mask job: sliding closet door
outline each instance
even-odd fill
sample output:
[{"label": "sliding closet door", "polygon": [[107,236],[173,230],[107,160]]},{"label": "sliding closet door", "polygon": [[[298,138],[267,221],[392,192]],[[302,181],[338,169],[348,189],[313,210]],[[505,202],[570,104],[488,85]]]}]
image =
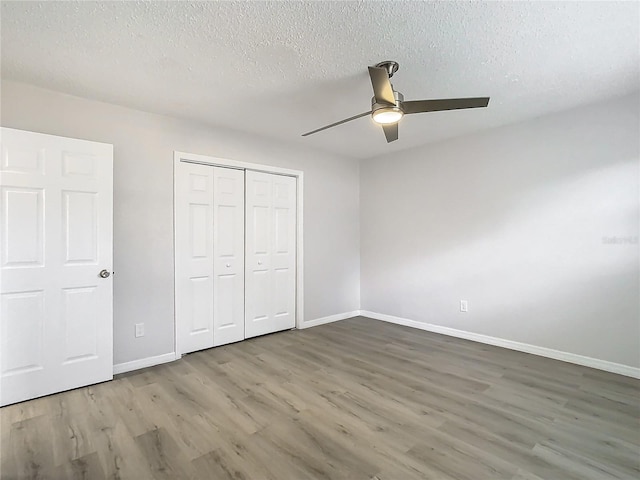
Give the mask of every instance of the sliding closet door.
[{"label": "sliding closet door", "polygon": [[296,179],[291,177],[248,171],[246,175],[246,240],[245,337],[248,338],[295,327],[296,241]]},{"label": "sliding closet door", "polygon": [[213,326],[214,310],[213,287],[214,279],[213,233],[214,169],[210,166],[187,163],[176,164],[175,187],[176,295],[176,306],[178,345],[181,354],[212,347],[213,343]]},{"label": "sliding closet door", "polygon": [[244,207],[245,185],[244,171],[218,167],[214,167],[214,214],[213,218],[214,244],[213,248],[214,256],[214,324],[213,345],[217,346],[244,340],[244,237],[245,211]]}]

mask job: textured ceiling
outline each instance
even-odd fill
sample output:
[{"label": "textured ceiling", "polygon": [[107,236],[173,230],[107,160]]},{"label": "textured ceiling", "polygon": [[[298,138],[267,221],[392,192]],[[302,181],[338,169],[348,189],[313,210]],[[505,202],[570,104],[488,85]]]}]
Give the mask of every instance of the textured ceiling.
[{"label": "textured ceiling", "polygon": [[[639,4],[635,2],[436,2],[15,2],[1,1],[1,76],[62,92],[236,129],[353,157],[367,158],[628,93],[639,88]],[[409,99],[491,96],[489,108],[415,115],[402,120],[399,141],[387,145],[380,129],[368,117],[301,139],[301,133],[370,109],[371,88],[366,67],[388,58],[400,62],[400,70],[393,78],[394,86]]]}]

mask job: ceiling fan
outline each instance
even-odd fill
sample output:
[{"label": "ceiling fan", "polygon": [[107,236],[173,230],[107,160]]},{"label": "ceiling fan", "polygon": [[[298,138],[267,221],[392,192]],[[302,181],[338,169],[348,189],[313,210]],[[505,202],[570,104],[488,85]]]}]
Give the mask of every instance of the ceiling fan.
[{"label": "ceiling fan", "polygon": [[399,68],[399,64],[394,61],[385,61],[368,67],[369,73],[374,93],[371,110],[320,128],[303,134],[302,136],[307,136],[348,122],[365,116],[370,115],[375,122],[381,125],[388,143],[398,139],[398,123],[404,115],[437,111],[486,107],[490,97],[441,99],[406,101],[401,93],[393,89],[390,79]]}]

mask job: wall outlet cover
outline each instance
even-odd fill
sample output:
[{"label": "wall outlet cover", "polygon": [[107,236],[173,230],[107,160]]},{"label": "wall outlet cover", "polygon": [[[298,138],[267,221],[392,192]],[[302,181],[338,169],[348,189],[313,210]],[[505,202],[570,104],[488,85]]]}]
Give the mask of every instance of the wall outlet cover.
[{"label": "wall outlet cover", "polygon": [[144,336],[144,323],[139,323],[135,324],[135,336],[136,338]]}]

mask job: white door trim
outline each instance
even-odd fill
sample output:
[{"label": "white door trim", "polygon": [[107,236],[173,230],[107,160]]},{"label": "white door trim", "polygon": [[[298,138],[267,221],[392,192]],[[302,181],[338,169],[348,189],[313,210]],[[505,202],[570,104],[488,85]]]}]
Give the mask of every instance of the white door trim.
[{"label": "white door trim", "polygon": [[175,300],[177,293],[175,244],[176,234],[175,228],[176,208],[176,175],[179,171],[176,167],[180,162],[184,162],[244,170],[250,170],[281,175],[291,176],[297,178],[297,198],[296,205],[297,209],[296,252],[296,328],[303,328],[304,320],[304,303],[303,232],[303,171],[239,161],[203,155],[174,151],[174,328],[175,350],[176,359],[180,358],[181,354],[179,342],[177,314],[175,310]]}]

